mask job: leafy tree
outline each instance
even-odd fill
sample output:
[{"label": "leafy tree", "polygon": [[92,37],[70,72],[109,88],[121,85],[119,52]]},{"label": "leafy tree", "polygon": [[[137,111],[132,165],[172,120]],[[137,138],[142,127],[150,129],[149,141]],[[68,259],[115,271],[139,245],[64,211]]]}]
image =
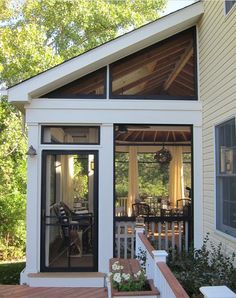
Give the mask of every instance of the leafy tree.
[{"label": "leafy tree", "polygon": [[[0,86],[8,87],[17,83],[68,59],[114,38],[119,35],[157,18],[160,11],[164,8],[166,0],[98,0],[94,1],[84,0],[0,0]],[[4,257],[15,256],[22,251],[24,239],[24,223],[26,176],[26,163],[25,159],[26,143],[25,134],[22,130],[22,119],[19,112],[2,98],[0,98],[0,188],[0,218],[1,222],[0,231],[0,254],[4,252]],[[15,250],[11,251],[12,245],[15,245]]]},{"label": "leafy tree", "polygon": [[26,138],[22,129],[21,118],[20,114],[13,106],[9,105],[6,101],[2,100],[0,107],[0,223],[0,259],[3,259],[17,257],[22,257],[24,249],[25,235],[25,204],[26,182],[26,162],[25,158],[26,146]]},{"label": "leafy tree", "polygon": [[1,80],[8,86],[20,81],[63,61],[110,40],[125,32],[142,25],[157,18],[165,6],[166,0],[98,0],[94,1],[84,0],[43,0],[39,1],[31,0],[1,0],[0,8],[0,70]]}]

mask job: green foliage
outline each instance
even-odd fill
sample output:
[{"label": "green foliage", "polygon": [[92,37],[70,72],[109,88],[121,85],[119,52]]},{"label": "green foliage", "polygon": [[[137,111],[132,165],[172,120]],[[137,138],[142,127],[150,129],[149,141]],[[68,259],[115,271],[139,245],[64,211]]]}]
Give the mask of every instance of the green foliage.
[{"label": "green foliage", "polygon": [[19,258],[23,256],[25,243],[25,206],[26,184],[26,159],[25,155],[26,149],[26,138],[23,130],[22,129],[21,116],[12,105],[8,104],[5,100],[1,99],[0,106],[0,186],[0,255],[0,259],[6,259]]},{"label": "green foliage", "polygon": [[25,265],[25,262],[18,262],[16,263],[6,263],[0,264],[0,284],[13,285],[19,284],[20,274],[20,272],[24,269]]},{"label": "green foliage", "polygon": [[[143,154],[138,153],[138,166],[139,176],[138,174],[139,182],[139,193],[144,196],[146,195],[151,196],[165,196],[168,194],[168,190],[169,170],[168,166],[163,166],[155,162],[154,158],[154,154],[147,153]],[[116,193],[118,197],[127,196],[128,194],[128,160],[129,156],[128,153],[116,153],[116,161],[115,165],[116,175]]]},{"label": "green foliage", "polygon": [[200,293],[199,288],[203,286],[214,286],[225,285],[234,291],[236,291],[236,269],[233,264],[235,260],[235,254],[233,253],[231,257],[225,255],[222,250],[222,242],[217,246],[210,242],[209,244],[209,237],[208,233],[204,240],[202,248],[198,250],[192,249],[188,252],[185,252],[181,255],[173,254],[168,264],[176,276],[179,281],[191,297],[196,297]]},{"label": "green foliage", "polygon": [[191,153],[183,153],[183,166],[184,182],[184,188],[192,186],[191,185],[191,176],[192,178],[191,171]]},{"label": "green foliage", "polygon": [[[121,1],[115,0],[98,0],[94,1],[82,0],[0,0],[0,86],[11,86],[70,58],[116,37],[121,34],[157,18],[160,11],[164,8],[166,0],[125,0]],[[26,147],[26,138],[22,126],[22,118],[20,113],[11,105],[1,98],[0,107],[0,229],[0,259],[21,257],[24,253],[25,233],[25,208],[26,186],[26,161],[25,157]],[[86,188],[83,193],[86,195]]]},{"label": "green foliage", "polygon": [[139,262],[141,267],[144,272],[145,274],[146,272],[146,265],[147,257],[147,253],[144,249],[143,251],[139,246],[138,256],[137,254],[136,258]]},{"label": "green foliage", "polygon": [[82,0],[44,0],[40,1],[30,0],[2,0],[0,14],[0,72],[1,80],[8,86],[27,78],[63,61],[73,57],[114,38],[125,32],[142,25],[157,18],[160,12],[165,6],[166,0],[125,0],[121,1],[117,0],[98,0],[94,1]]},{"label": "green foliage", "polygon": [[126,153],[116,153],[115,160],[115,187],[116,195],[119,197],[124,197],[128,196],[128,154]]},{"label": "green foliage", "polygon": [[79,159],[76,160],[75,158],[74,167],[74,175],[73,179],[74,187],[74,192],[77,196],[79,198],[86,198],[88,194],[88,175],[87,177],[88,169],[88,162],[87,158],[79,160]]}]

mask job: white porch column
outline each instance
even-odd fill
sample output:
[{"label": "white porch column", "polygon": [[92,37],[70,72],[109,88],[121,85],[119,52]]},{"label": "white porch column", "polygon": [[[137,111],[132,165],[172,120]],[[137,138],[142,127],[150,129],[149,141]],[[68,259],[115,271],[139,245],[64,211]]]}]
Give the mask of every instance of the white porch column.
[{"label": "white porch column", "polygon": [[193,214],[194,220],[194,244],[195,248],[199,248],[202,246],[203,240],[203,188],[202,184],[203,180],[203,168],[202,163],[203,165],[202,146],[202,127],[200,126],[194,126],[193,129],[193,164],[194,170],[193,174],[194,180],[194,216]]},{"label": "white porch column", "polygon": [[99,230],[98,241],[98,270],[101,272],[109,272],[109,259],[113,257],[113,155],[114,151],[113,144],[113,124],[103,124],[101,127],[101,148],[99,152],[99,213],[99,222],[98,226]]},{"label": "white porch column", "polygon": [[27,198],[26,221],[26,227],[27,231],[26,242],[27,243],[26,250],[26,268],[25,273],[21,275],[21,283],[27,282],[27,273],[35,273],[39,271],[39,257],[40,253],[39,249],[40,241],[40,203],[38,199],[39,195],[38,183],[39,171],[38,165],[39,165],[40,154],[38,146],[39,135],[39,131],[38,124],[28,124],[28,146],[32,146],[36,149],[37,155],[33,156],[28,156],[27,167]]}]

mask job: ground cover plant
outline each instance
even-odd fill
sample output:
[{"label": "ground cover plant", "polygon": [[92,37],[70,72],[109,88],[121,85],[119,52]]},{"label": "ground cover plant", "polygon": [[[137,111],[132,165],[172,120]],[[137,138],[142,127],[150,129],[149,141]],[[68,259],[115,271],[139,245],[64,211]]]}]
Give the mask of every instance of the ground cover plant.
[{"label": "ground cover plant", "polygon": [[192,249],[191,248],[189,252],[185,252],[180,255],[174,252],[171,253],[168,262],[169,266],[190,297],[201,297],[200,294],[199,288],[203,286],[214,286],[225,285],[235,292],[236,292],[236,269],[233,264],[235,260],[235,256],[234,252],[231,256],[226,256],[223,249],[222,244],[216,245],[209,241],[209,235],[207,235],[204,240],[202,248],[198,250]]},{"label": "ground cover plant", "polygon": [[19,284],[20,274],[20,273],[23,269],[25,266],[25,262],[18,262],[14,263],[1,263],[0,266],[0,284],[5,284],[12,285]]}]

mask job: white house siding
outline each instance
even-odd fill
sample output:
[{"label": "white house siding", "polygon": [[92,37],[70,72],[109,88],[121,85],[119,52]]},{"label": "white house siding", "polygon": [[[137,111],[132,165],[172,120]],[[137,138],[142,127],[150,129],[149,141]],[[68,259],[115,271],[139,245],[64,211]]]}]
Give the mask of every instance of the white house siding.
[{"label": "white house siding", "polygon": [[215,224],[215,175],[214,152],[214,126],[219,123],[224,121],[236,114],[236,4],[227,15],[225,15],[224,4],[223,0],[208,0],[204,1],[205,11],[204,15],[199,23],[198,29],[199,49],[199,67],[200,89],[200,99],[203,105],[203,229],[204,235],[209,231],[210,237],[215,243],[223,242],[226,253],[232,253],[236,248],[236,239],[216,231]]}]

